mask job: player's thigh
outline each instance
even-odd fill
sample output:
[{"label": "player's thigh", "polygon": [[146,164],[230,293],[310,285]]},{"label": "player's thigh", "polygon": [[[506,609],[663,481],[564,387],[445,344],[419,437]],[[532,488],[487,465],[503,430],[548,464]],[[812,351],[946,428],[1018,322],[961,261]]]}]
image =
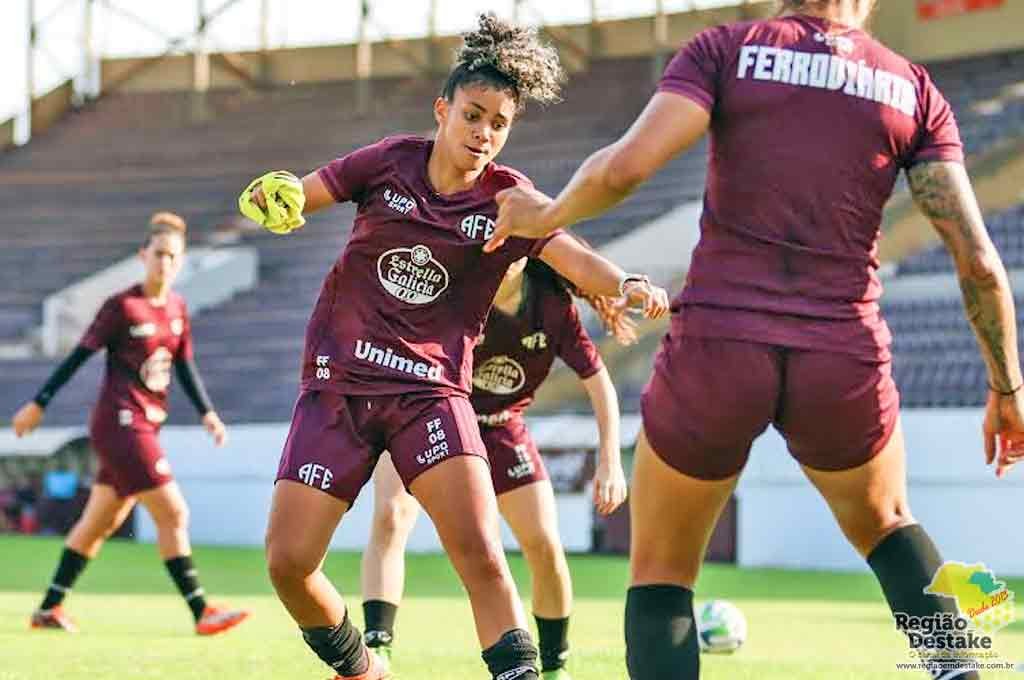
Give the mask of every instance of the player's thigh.
[{"label": "player's thigh", "polygon": [[319,568],[325,556],[332,538],[350,503],[307,484],[282,478],[274,485],[266,538],[267,559],[272,575],[294,576],[311,574]]},{"label": "player's thigh", "polygon": [[671,584],[693,588],[713,529],[738,480],[738,474],[722,479],[702,479],[686,475],[667,463],[661,455],[652,448],[645,431],[641,429],[634,456],[634,466],[630,499],[631,539],[631,585]]},{"label": "player's thigh", "polygon": [[844,533],[853,546],[865,558],[883,538],[896,529],[914,523],[907,496],[906,477],[905,446],[899,422],[880,451],[863,464],[853,468],[832,471],[818,470],[803,465],[804,472],[825,499]]},{"label": "player's thigh", "polygon": [[548,479],[542,479],[513,489],[497,496],[499,511],[508,524],[524,552],[542,556],[548,552],[562,550],[558,527],[558,521],[555,497],[551,483]]},{"label": "player's thigh", "polygon": [[91,488],[89,496],[78,523],[78,530],[94,536],[101,536],[114,531],[125,519],[135,504],[135,498],[121,496],[110,484],[95,483]]},{"label": "player's thigh", "polygon": [[708,480],[727,479],[737,474],[745,465],[753,440],[765,430],[775,415],[781,390],[782,368],[780,350],[770,345],[721,339],[680,336],[673,331],[664,340],[656,358],[654,371],[643,393],[641,407],[645,436],[657,454],[669,466],[689,477]]},{"label": "player's thigh", "polygon": [[188,512],[188,506],[179,486],[174,480],[152,489],[141,492],[137,495],[138,500],[146,508],[157,527],[183,527],[187,524]]},{"label": "player's thigh", "polygon": [[411,531],[419,511],[419,503],[406,489],[393,463],[389,453],[385,452],[379,459],[373,473],[374,497],[374,535],[381,533],[399,533],[406,534]]}]

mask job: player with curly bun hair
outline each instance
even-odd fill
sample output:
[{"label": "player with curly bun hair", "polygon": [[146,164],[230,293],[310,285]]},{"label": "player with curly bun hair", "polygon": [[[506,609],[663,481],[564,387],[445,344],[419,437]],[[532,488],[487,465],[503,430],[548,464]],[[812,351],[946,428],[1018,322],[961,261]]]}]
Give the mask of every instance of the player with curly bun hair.
[{"label": "player with curly bun hair", "polygon": [[69,533],[54,576],[40,606],[31,617],[31,627],[76,632],[78,627],[64,611],[61,604],[88,563],[97,556],[106,539],[117,530],[138,501],[148,510],[156,526],[158,548],[170,575],[193,614],[198,635],[210,635],[230,629],[248,617],[247,612],[208,605],[193,565],[187,525],[188,508],[157,438],[166,416],[166,404],[172,365],[186,393],[218,447],[224,443],[227,433],[203,386],[193,359],[191,329],[184,299],[170,289],[184,261],[186,221],[171,212],[153,214],[146,239],[139,252],[145,271],[144,281],[106,299],[82,339],[34,397],[14,415],[12,425],[17,436],[26,436],[41,424],[48,403],[86,360],[103,348],[107,354],[105,379],[90,420],[90,441],[100,463],[84,512]]},{"label": "player with curly bun hair", "polygon": [[667,295],[638,275],[629,275],[563,233],[539,239],[514,239],[500,255],[485,255],[481,245],[492,235],[497,209],[494,197],[500,190],[531,183],[520,172],[492,162],[504,146],[515,118],[528,102],[555,102],[563,76],[555,51],[538,40],[536,32],[485,15],[465,40],[441,95],[434,101],[435,137],[393,136],[357,150],[300,179],[283,172],[269,173],[250,184],[238,199],[241,211],[273,232],[287,232],[303,226],[305,214],[337,202],[354,201],[358,207],[350,240],[326,279],[307,329],[301,386],[275,484],[267,538],[267,561],[273,585],[312,650],[342,678],[376,679],[390,677],[385,662],[368,651],[340,596],[321,569],[332,534],[370,476],[382,451],[388,450],[402,483],[424,507],[468,593],[485,662],[494,679],[537,678],[537,652],[499,540],[497,507],[485,448],[470,401],[473,351],[506,269],[524,256],[539,257],[580,288],[597,295],[627,297],[654,318],[667,312]]}]

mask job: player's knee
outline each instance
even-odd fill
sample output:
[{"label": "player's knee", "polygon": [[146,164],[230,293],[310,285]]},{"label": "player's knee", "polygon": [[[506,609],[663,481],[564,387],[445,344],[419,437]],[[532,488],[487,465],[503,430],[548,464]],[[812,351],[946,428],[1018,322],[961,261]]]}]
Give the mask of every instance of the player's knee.
[{"label": "player's knee", "polygon": [[178,531],[187,529],[189,521],[189,511],[187,506],[183,503],[174,503],[167,506],[159,515],[154,517],[154,521],[158,525],[158,529],[165,531]]},{"label": "player's knee", "polygon": [[522,537],[520,546],[524,554],[530,563],[550,570],[558,567],[564,558],[563,548],[557,534],[552,531],[538,531]]},{"label": "player's knee", "polygon": [[319,567],[320,559],[306,550],[297,541],[277,540],[268,535],[266,550],[266,557],[268,572],[272,583],[278,588],[300,582],[315,572]]},{"label": "player's knee", "polygon": [[888,499],[885,501],[871,504],[864,510],[851,517],[844,528],[855,548],[862,554],[866,555],[883,539],[894,531],[915,522],[908,505],[904,499]]},{"label": "player's knee", "polygon": [[466,538],[456,543],[449,552],[455,564],[461,565],[460,572],[467,588],[486,587],[503,580],[506,576],[506,569],[503,548],[499,538],[480,535]]},{"label": "player's knee", "polygon": [[416,508],[409,503],[397,502],[388,502],[374,512],[374,535],[382,541],[388,543],[401,539],[410,532],[416,517]]}]

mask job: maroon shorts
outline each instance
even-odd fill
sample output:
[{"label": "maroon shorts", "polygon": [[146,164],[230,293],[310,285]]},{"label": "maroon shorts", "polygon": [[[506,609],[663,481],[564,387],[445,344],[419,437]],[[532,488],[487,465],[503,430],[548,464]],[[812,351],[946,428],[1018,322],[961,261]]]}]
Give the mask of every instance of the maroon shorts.
[{"label": "maroon shorts", "polygon": [[642,412],[645,434],[660,458],[686,475],[707,480],[723,479],[738,473],[746,463],[753,440],[772,423],[783,436],[794,459],[812,469],[832,471],[854,468],[866,463],[886,445],[898,421],[899,398],[888,361],[869,361],[838,353],[790,349],[750,342],[668,334],[656,358],[654,372],[642,396]]},{"label": "maroon shorts", "polygon": [[452,457],[460,455],[474,455],[487,458],[473,408],[465,397],[406,394],[367,397],[343,395],[327,391],[304,391],[298,396],[276,479],[302,482],[352,504],[369,479],[381,453],[387,450],[404,485],[408,488],[419,474]]},{"label": "maroon shorts", "polygon": [[485,426],[481,427],[481,434],[490,464],[493,484],[496,496],[548,478],[547,472],[535,443],[530,435],[525,423],[521,417],[515,417],[504,424],[495,427]]},{"label": "maroon shorts", "polygon": [[159,443],[157,431],[136,429],[118,424],[115,417],[93,417],[90,427],[91,443],[99,462],[95,483],[111,486],[120,497],[127,497],[159,487],[173,480],[170,466]]}]

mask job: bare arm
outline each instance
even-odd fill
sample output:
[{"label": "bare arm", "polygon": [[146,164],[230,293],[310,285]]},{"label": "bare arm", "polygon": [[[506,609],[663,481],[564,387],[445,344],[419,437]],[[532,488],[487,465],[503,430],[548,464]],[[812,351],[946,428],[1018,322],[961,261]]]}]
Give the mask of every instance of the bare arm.
[{"label": "bare arm", "polygon": [[983,440],[987,464],[996,464],[996,477],[1003,477],[1012,466],[1024,459],[1024,394],[1018,354],[1014,301],[1004,266],[988,235],[966,171],[961,164],[950,162],[930,162],[915,166],[908,173],[912,193],[917,204],[939,233],[955,261],[967,317],[973,328],[987,367],[990,390],[986,405],[983,427]]},{"label": "bare arm", "polygon": [[607,369],[604,368],[582,382],[589,396],[598,426],[600,443],[598,456],[598,466],[595,473],[594,494],[595,506],[602,515],[611,514],[626,498],[626,484],[621,462],[620,445],[620,418],[617,394]]},{"label": "bare arm", "polygon": [[[620,296],[620,286],[627,274],[621,268],[571,237],[563,234],[552,239],[541,252],[540,259],[587,294],[598,296],[615,297]],[[625,289],[631,304],[641,305],[647,318],[660,318],[668,311],[668,295],[662,288],[645,283],[630,282]]]},{"label": "bare arm", "polygon": [[499,213],[495,233],[484,249],[489,252],[500,246],[509,235],[539,237],[587,218],[602,214],[620,202],[676,155],[687,149],[705,134],[710,124],[710,114],[687,97],[661,91],[652,97],[645,109],[621,139],[597,151],[584,162],[557,198],[552,201],[539,193],[517,188],[509,189],[498,194]]},{"label": "bare arm", "polygon": [[988,234],[965,168],[961,164],[950,162],[926,162],[913,167],[908,173],[912,194],[920,210],[931,222],[954,259],[962,293],[966,315],[976,334],[988,371],[990,386],[997,392],[1009,392],[1021,386],[1022,379],[1017,348],[1017,336],[1014,303],[1005,268]]}]

